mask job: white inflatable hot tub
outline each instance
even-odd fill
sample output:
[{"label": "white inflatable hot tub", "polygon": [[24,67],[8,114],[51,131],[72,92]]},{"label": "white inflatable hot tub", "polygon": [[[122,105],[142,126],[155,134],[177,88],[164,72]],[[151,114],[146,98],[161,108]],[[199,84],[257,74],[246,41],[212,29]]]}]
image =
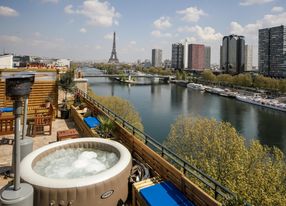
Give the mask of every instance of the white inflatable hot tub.
[{"label": "white inflatable hot tub", "polygon": [[[22,181],[29,183],[33,186],[35,191],[34,196],[34,206],[50,205],[52,204],[57,205],[62,204],[76,206],[103,205],[114,206],[118,204],[118,202],[123,202],[127,199],[128,191],[128,180],[132,164],[132,160],[131,155],[127,148],[117,142],[100,138],[78,138],[80,139],[75,139],[58,142],[40,148],[31,153],[22,160],[20,167],[20,173]],[[37,162],[48,156],[50,154],[62,149],[67,149],[70,148],[74,148],[95,149],[115,153],[118,159],[116,163],[108,169],[97,174],[79,178],[52,178],[41,175],[33,169]]]}]

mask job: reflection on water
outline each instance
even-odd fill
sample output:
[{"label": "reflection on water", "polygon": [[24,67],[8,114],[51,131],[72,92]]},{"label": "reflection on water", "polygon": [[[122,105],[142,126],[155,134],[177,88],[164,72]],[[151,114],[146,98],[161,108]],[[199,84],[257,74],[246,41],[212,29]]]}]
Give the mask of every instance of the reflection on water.
[{"label": "reflection on water", "polygon": [[192,90],[171,84],[167,85],[130,86],[113,81],[108,78],[90,78],[89,81],[94,92],[100,95],[113,95],[122,97],[132,102],[138,112],[140,113],[145,131],[146,132],[161,142],[166,138],[170,130],[170,126],[180,114],[186,115],[190,114],[195,115],[199,115],[224,121],[229,122],[248,140],[253,139],[259,139],[263,144],[279,146],[286,153],[286,129],[285,125],[286,119],[286,113],[276,111],[245,103],[239,102],[235,100],[206,93],[202,93],[198,91]]}]

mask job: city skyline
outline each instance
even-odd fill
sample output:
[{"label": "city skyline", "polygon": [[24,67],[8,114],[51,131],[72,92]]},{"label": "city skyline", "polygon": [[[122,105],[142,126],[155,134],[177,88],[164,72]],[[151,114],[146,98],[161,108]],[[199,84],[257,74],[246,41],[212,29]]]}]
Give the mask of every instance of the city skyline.
[{"label": "city skyline", "polygon": [[253,45],[253,65],[258,66],[258,30],[264,28],[286,24],[286,3],[282,0],[233,0],[229,1],[223,0],[216,2],[175,0],[145,1],[118,1],[112,0],[108,1],[90,0],[81,1],[53,0],[29,0],[20,2],[15,0],[5,0],[0,2],[0,22],[1,28],[5,28],[0,31],[0,50],[12,53],[26,55],[36,55],[50,57],[69,58],[75,60],[107,61],[110,56],[113,34],[115,30],[117,35],[117,48],[118,58],[124,62],[134,62],[138,59],[150,59],[150,52],[152,48],[163,49],[163,59],[171,59],[172,44],[176,42],[182,42],[187,38],[192,44],[203,44],[211,46],[211,63],[219,64],[220,48],[223,36],[231,34],[244,35],[247,44]]}]

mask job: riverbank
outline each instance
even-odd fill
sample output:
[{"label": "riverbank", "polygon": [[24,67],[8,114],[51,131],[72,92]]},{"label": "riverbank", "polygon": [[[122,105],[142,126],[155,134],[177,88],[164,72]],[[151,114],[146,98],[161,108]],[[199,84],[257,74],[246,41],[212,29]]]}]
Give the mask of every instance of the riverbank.
[{"label": "riverbank", "polygon": [[223,97],[235,98],[239,101],[259,106],[284,112],[286,112],[286,97],[281,97],[275,98],[262,92],[253,92],[222,87],[214,87],[201,84],[191,83],[190,83],[186,86],[190,89],[200,90],[200,91],[209,93],[219,95]]}]

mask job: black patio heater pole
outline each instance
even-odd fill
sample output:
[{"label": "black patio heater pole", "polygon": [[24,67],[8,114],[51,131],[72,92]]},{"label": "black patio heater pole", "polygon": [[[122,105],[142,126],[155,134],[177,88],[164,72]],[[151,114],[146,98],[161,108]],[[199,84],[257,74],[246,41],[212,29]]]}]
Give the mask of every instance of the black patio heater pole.
[{"label": "black patio heater pole", "polygon": [[20,144],[21,126],[22,104],[22,99],[30,94],[32,86],[34,82],[34,75],[19,75],[17,76],[13,76],[6,79],[6,96],[12,97],[14,107],[15,125],[14,133],[15,135],[14,139],[13,152],[14,179],[13,187],[10,187],[3,191],[1,195],[1,202],[3,206],[7,205],[11,205],[18,206],[18,205],[25,206],[32,206],[33,202],[33,189],[31,185],[24,183],[20,183]]}]

